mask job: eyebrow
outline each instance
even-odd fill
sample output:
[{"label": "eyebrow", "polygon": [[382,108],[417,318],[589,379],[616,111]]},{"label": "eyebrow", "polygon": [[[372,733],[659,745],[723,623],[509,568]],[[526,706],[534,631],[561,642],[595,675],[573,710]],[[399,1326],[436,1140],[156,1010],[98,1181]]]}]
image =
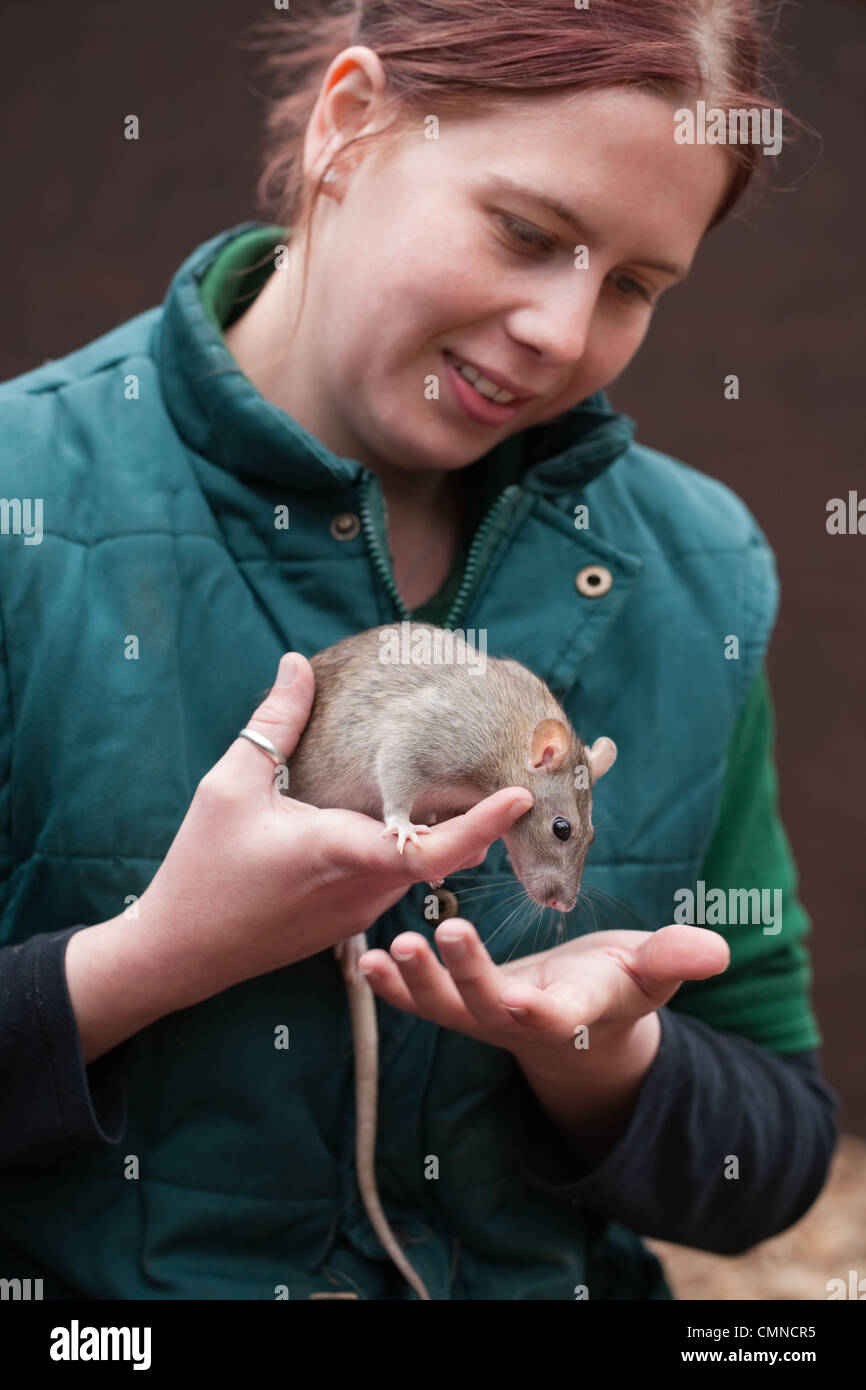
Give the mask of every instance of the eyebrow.
[{"label": "eyebrow", "polygon": [[[528,197],[547,209],[572,227],[578,235],[590,241],[599,239],[593,237],[585,223],[581,223],[573,212],[555,199],[535,188],[518,182],[504,175],[492,174],[488,180],[488,187],[492,190],[515,193]],[[641,260],[640,264],[668,273],[680,280],[686,278],[689,272],[687,267],[670,262],[649,260]]]}]

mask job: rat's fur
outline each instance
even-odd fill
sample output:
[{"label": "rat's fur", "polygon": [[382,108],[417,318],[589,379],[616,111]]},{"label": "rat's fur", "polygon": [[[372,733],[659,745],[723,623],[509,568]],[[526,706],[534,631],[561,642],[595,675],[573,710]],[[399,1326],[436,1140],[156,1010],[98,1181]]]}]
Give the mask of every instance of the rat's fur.
[{"label": "rat's fur", "polygon": [[[383,662],[380,636],[394,631],[383,626],[349,637],[311,658],[317,687],[310,719],[289,765],[289,796],[319,806],[355,810],[380,819],[443,820],[508,785],[525,786],[536,802],[504,838],[515,872],[535,902],[555,900],[567,911],[574,906],[591,837],[591,794],[593,754],[580,739],[548,687],[526,667],[512,659],[486,658],[486,669],[473,671],[470,662],[420,665]],[[567,732],[568,750],[554,770],[527,767],[533,733],[542,720],[557,720]],[[557,838],[550,827],[557,815],[569,820],[573,830],[567,842]],[[587,787],[576,785],[578,768],[587,768]],[[436,632],[431,624],[411,623],[412,631]],[[454,635],[455,650],[463,640]]]}]

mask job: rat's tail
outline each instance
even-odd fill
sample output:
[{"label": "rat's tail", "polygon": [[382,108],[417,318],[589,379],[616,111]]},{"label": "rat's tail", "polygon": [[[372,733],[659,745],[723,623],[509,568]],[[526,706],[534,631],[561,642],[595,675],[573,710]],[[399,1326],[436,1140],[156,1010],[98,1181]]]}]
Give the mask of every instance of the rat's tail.
[{"label": "rat's tail", "polygon": [[420,1300],[430,1301],[430,1293],[408,1260],[389,1224],[378,1194],[375,1175],[375,1150],[377,1115],[378,1069],[378,1034],[374,994],[368,982],[357,968],[360,957],[368,948],[365,934],[361,933],[340,942],[335,949],[345,981],[351,1016],[355,1058],[356,1120],[356,1166],[359,1189],[370,1221],[382,1245]]}]

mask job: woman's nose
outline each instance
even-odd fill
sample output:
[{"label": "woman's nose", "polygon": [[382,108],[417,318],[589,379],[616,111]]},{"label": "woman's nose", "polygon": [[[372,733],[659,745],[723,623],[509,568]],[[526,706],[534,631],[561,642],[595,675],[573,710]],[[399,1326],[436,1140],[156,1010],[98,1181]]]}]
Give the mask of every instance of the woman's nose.
[{"label": "woman's nose", "polygon": [[530,306],[525,304],[509,321],[509,331],[514,338],[535,350],[541,360],[550,367],[570,367],[580,360],[586,351],[599,290],[589,270],[572,270],[575,282],[564,286],[559,282]]}]

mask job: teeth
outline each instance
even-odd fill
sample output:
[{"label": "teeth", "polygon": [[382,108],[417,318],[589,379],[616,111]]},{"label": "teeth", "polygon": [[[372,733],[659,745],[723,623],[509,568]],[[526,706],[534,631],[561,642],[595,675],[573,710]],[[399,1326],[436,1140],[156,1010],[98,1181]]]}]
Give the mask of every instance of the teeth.
[{"label": "teeth", "polygon": [[507,404],[518,398],[505,389],[498,386],[467,363],[462,363],[454,359],[457,371],[467,379],[481,395],[496,403]]}]

